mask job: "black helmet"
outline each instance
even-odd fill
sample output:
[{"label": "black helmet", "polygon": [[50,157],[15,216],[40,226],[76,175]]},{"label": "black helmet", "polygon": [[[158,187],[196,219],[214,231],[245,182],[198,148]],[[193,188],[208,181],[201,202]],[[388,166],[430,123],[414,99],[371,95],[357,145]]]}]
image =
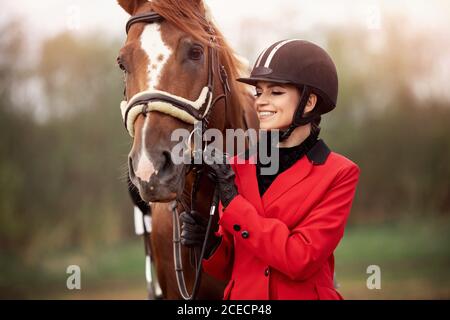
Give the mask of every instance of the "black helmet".
[{"label": "black helmet", "polygon": [[[310,42],[304,40],[290,39],[276,42],[262,52],[259,56],[252,70],[250,77],[237,79],[237,81],[249,84],[254,85],[259,81],[266,81],[279,83],[296,85],[302,92],[302,96],[291,126],[286,134],[282,134],[282,138],[286,139],[296,127],[311,122],[322,114],[326,113],[334,109],[336,105],[338,92],[338,81],[336,68],[330,56],[320,47]],[[318,103],[314,109],[313,114],[303,118],[303,112],[309,97],[310,93],[315,93],[318,97]]]}]

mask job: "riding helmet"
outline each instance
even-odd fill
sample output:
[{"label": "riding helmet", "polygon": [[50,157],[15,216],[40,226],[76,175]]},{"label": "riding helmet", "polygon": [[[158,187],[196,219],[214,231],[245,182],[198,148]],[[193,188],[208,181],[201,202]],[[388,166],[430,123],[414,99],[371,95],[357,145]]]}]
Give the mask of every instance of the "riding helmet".
[{"label": "riding helmet", "polygon": [[[251,73],[250,77],[236,79],[238,81],[252,85],[256,85],[257,81],[265,81],[286,84],[292,84],[298,87],[302,93],[299,105],[293,119],[289,134],[296,127],[310,122],[321,115],[334,109],[337,103],[338,87],[338,79],[335,65],[326,51],[317,45],[308,41],[295,39],[289,39],[276,42],[260,53]],[[318,102],[312,115],[304,117],[303,112],[311,92],[318,96]]]}]

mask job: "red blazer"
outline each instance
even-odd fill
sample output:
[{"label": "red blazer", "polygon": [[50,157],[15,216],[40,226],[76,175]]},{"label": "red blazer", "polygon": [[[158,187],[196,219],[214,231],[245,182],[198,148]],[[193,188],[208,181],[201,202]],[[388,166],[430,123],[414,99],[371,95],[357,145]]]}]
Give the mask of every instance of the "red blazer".
[{"label": "red blazer", "polygon": [[309,152],[292,166],[277,177],[261,198],[259,193],[256,175],[256,166],[246,159],[244,164],[231,164],[236,175],[235,182],[239,193],[224,210],[221,204],[219,210],[220,217],[218,234],[222,235],[222,240],[219,246],[209,259],[203,259],[203,270],[220,280],[229,280],[224,292],[224,299],[240,300],[245,299],[342,299],[341,295],[333,287],[334,261],[333,253],[344,233],[344,229],[351,207],[359,175],[359,167],[346,158],[329,150],[323,141],[319,140]]}]

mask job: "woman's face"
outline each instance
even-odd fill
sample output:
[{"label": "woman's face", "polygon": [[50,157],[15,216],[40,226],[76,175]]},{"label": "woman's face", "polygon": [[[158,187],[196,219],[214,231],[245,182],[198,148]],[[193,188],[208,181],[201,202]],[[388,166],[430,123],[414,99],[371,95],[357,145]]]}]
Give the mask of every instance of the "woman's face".
[{"label": "woman's face", "polygon": [[294,113],[298,105],[300,98],[300,93],[297,87],[289,84],[278,84],[276,83],[259,81],[256,85],[256,95],[255,106],[260,122],[260,129],[270,130],[271,129],[286,129],[291,124]]}]

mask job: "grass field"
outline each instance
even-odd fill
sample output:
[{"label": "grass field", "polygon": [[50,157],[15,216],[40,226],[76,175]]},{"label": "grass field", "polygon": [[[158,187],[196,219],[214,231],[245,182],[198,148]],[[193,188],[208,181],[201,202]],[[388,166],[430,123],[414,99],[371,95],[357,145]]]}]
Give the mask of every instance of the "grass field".
[{"label": "grass field", "polygon": [[[449,220],[445,220],[424,222],[410,221],[402,221],[377,226],[351,227],[347,229],[344,238],[336,251],[336,276],[339,286],[339,290],[346,299],[450,299],[450,245]],[[370,264],[380,266],[381,274],[381,289],[368,289],[366,283],[367,279],[371,274],[366,274],[367,268]]]},{"label": "grass field", "polygon": [[[340,293],[347,299],[450,299],[450,235],[448,231],[450,221],[446,219],[426,222],[410,221],[401,221],[394,223],[372,226],[351,226],[347,228],[346,233],[336,252],[336,274]],[[51,252],[27,262],[0,253],[0,298],[51,299],[145,299],[146,295],[144,275],[144,254],[141,239],[136,237],[136,241],[115,246],[107,246],[86,252],[75,250],[68,250],[64,252]],[[70,265],[79,265],[81,269],[81,290],[68,290],[66,286],[66,268]],[[366,271],[369,265],[378,265],[381,271],[381,289],[368,290],[366,280],[370,275]]]}]

